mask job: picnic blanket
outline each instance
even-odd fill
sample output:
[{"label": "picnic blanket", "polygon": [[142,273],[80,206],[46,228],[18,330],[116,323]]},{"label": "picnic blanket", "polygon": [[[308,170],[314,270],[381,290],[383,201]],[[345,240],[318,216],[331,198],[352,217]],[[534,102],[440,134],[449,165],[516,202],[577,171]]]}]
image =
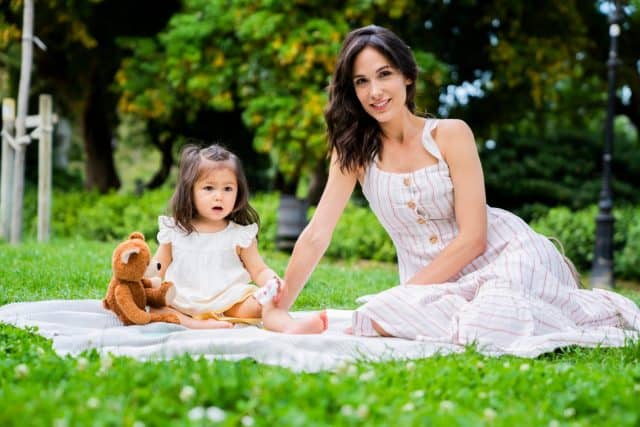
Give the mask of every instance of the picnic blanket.
[{"label": "picnic blanket", "polygon": [[[58,354],[75,356],[86,350],[95,349],[99,352],[132,357],[144,360],[158,360],[167,359],[187,353],[212,359],[236,360],[251,358],[264,364],[283,366],[295,371],[315,372],[335,369],[345,364],[363,360],[369,361],[409,360],[464,351],[463,346],[447,342],[411,340],[387,338],[356,337],[343,332],[350,325],[352,311],[328,309],[329,329],[321,335],[294,335],[271,332],[255,326],[239,326],[229,329],[205,330],[191,330],[179,325],[164,323],[154,323],[142,326],[123,326],[114,314],[104,309],[100,300],[85,300],[54,300],[13,303],[0,307],[0,322],[20,327],[35,326],[39,334],[53,340],[53,347]],[[534,357],[557,348],[574,344],[578,335],[582,346],[623,346],[629,338],[637,338],[637,334],[626,334],[615,328],[602,328],[585,332],[569,331],[528,338],[525,343],[514,343],[509,349],[477,348],[479,352],[489,355],[510,354],[523,357]],[[292,312],[293,317],[303,316],[308,312]]]}]

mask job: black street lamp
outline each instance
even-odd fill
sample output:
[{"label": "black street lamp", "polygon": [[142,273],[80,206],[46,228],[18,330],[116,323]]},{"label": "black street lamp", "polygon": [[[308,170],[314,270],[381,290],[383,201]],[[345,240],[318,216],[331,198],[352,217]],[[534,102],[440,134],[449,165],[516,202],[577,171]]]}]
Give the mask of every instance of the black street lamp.
[{"label": "black street lamp", "polygon": [[612,289],[614,285],[613,262],[613,236],[614,218],[612,213],[613,201],[611,186],[612,175],[611,168],[613,138],[613,123],[615,111],[616,87],[616,68],[619,63],[617,52],[620,29],[619,23],[622,18],[620,0],[611,1],[612,9],[609,14],[609,26],[610,44],[609,57],[607,62],[608,72],[608,103],[605,130],[605,142],[603,154],[603,165],[602,186],[598,205],[599,212],[596,218],[596,231],[594,252],[590,284],[594,288]]}]

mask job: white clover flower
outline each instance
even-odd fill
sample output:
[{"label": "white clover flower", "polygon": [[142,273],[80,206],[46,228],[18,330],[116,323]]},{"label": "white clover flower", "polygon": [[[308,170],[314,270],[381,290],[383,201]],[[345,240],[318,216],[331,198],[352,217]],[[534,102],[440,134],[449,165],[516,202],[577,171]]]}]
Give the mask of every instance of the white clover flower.
[{"label": "white clover flower", "polygon": [[192,386],[186,385],[187,386],[183,386],[179,394],[179,397],[182,402],[185,402],[189,400],[195,396],[196,391]]},{"label": "white clover flower", "polygon": [[340,410],[341,414],[345,416],[349,416],[353,415],[354,411],[353,407],[351,405],[347,404],[345,405],[343,405]]},{"label": "white clover flower", "polygon": [[105,354],[101,356],[100,361],[100,366],[102,371],[105,371],[109,369],[113,366],[113,359],[110,354]]},{"label": "white clover flower", "polygon": [[369,414],[369,408],[367,405],[363,404],[362,404],[360,405],[359,405],[356,411],[356,416],[361,419],[362,419],[366,418]]},{"label": "white clover flower", "polygon": [[29,373],[29,369],[27,365],[25,364],[20,364],[15,367],[14,371],[16,378],[23,378],[27,377]]},{"label": "white clover flower", "polygon": [[375,378],[375,373],[372,369],[371,371],[364,372],[364,373],[360,375],[359,379],[364,382],[367,382]]},{"label": "white clover flower", "polygon": [[98,398],[94,397],[90,397],[87,401],[87,407],[91,409],[96,409],[100,404],[100,402]]},{"label": "white clover flower", "polygon": [[87,368],[89,363],[87,359],[83,357],[79,357],[77,360],[77,368],[79,371],[83,371]]},{"label": "white clover flower", "polygon": [[424,390],[418,389],[420,390],[415,390],[410,394],[412,398],[417,399],[422,399],[425,395],[425,394]]},{"label": "white clover flower", "polygon": [[55,419],[53,422],[53,427],[68,427],[68,421],[65,419]]},{"label": "white clover flower", "polygon": [[221,422],[226,418],[226,414],[225,411],[220,408],[215,406],[211,406],[206,409],[206,416],[210,421],[215,422]]},{"label": "white clover flower", "polygon": [[193,408],[187,413],[187,417],[192,421],[196,421],[200,420],[204,417],[205,413],[205,409],[200,406],[198,406]]},{"label": "white clover flower", "polygon": [[554,419],[550,421],[548,427],[560,427],[560,423],[556,420]]},{"label": "white clover flower", "polygon": [[505,368],[509,368],[510,367],[510,363],[509,361],[505,361],[503,364],[504,369]]},{"label": "white clover flower", "polygon": [[36,352],[39,356],[41,356],[45,354],[45,352],[43,348],[39,347],[37,347]]},{"label": "white clover flower", "polygon": [[483,412],[483,417],[488,421],[492,421],[496,418],[497,414],[495,410],[491,408],[485,408]]},{"label": "white clover flower", "polygon": [[145,422],[139,421],[135,421],[132,425],[132,427],[146,427],[144,423]]},{"label": "white clover flower", "polygon": [[486,399],[488,395],[486,392],[482,391],[480,393],[479,391],[478,397],[481,399]]},{"label": "white clover flower", "polygon": [[350,365],[347,369],[347,375],[351,376],[355,376],[358,372],[358,370],[356,366],[354,365]]},{"label": "white clover flower", "polygon": [[479,361],[476,363],[476,367],[479,369],[483,369],[485,366],[484,362],[483,361]]},{"label": "white clover flower", "polygon": [[247,415],[246,415],[241,418],[241,423],[243,427],[249,427],[253,426],[255,422],[253,418],[251,416]]},{"label": "white clover flower", "polygon": [[400,409],[405,412],[410,412],[414,410],[415,409],[415,405],[411,402],[408,402]]},{"label": "white clover flower", "polygon": [[454,409],[455,407],[455,403],[451,401],[447,400],[442,400],[444,401],[441,401],[439,406],[442,411],[450,411]]},{"label": "white clover flower", "polygon": [[564,417],[569,418],[574,416],[576,412],[574,408],[570,407],[569,407],[565,409],[563,413]]},{"label": "white clover flower", "polygon": [[336,385],[334,384],[338,384],[340,382],[340,378],[338,376],[334,375],[330,377],[330,383]]},{"label": "white clover flower", "polygon": [[411,361],[408,361],[406,365],[406,369],[409,371],[414,371],[416,367],[416,366],[415,362]]},{"label": "white clover flower", "polygon": [[634,387],[634,391],[640,391],[640,384],[635,384]]},{"label": "white clover flower", "polygon": [[524,363],[520,365],[520,371],[525,372],[529,370],[530,369],[530,365],[526,363]]}]

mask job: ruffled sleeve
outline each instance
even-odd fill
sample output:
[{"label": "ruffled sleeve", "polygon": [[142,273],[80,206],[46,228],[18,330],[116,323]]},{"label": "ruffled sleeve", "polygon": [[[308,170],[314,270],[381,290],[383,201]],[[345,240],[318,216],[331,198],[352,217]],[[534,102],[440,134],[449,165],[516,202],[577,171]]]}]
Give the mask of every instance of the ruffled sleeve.
[{"label": "ruffled sleeve", "polygon": [[175,226],[175,222],[173,218],[166,216],[159,216],[158,219],[159,233],[158,231],[157,238],[159,244],[171,243],[174,238]]},{"label": "ruffled sleeve", "polygon": [[234,246],[239,246],[243,248],[249,247],[256,236],[258,231],[258,226],[254,223],[245,226],[241,225],[235,224]]}]

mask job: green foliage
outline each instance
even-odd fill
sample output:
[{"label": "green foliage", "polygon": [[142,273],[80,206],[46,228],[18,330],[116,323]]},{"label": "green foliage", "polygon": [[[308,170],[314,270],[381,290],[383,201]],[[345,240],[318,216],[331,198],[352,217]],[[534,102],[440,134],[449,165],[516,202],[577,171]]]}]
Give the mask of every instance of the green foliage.
[{"label": "green foliage", "polygon": [[[398,17],[409,9],[409,2],[396,0],[360,1],[352,0],[335,5],[317,0],[290,2],[248,2],[244,0],[187,0],[180,13],[174,15],[165,30],[154,40],[122,40],[124,44],[132,49],[132,55],[123,62],[116,81],[120,92],[120,111],[148,120],[167,122],[174,115],[185,115],[193,120],[200,109],[224,111],[238,109],[242,111],[245,125],[254,131],[253,144],[258,152],[269,153],[275,166],[289,182],[296,184],[304,173],[308,173],[325,157],[326,149],[323,110],[327,100],[326,89],[342,39],[351,28],[371,22],[377,17]],[[423,71],[421,88],[442,84],[445,67],[434,57],[415,49]]]},{"label": "green foliage", "polygon": [[[544,235],[556,237],[562,244],[566,254],[574,263],[579,270],[587,271],[591,268],[595,239],[596,218],[598,211],[597,206],[590,206],[578,211],[573,211],[566,207],[559,207],[551,209],[544,215],[533,221],[531,225],[538,232]],[[617,277],[636,280],[640,279],[640,272],[638,258],[640,243],[637,238],[640,227],[640,207],[622,207],[614,209],[614,234],[613,238],[614,252],[614,271]]]}]

